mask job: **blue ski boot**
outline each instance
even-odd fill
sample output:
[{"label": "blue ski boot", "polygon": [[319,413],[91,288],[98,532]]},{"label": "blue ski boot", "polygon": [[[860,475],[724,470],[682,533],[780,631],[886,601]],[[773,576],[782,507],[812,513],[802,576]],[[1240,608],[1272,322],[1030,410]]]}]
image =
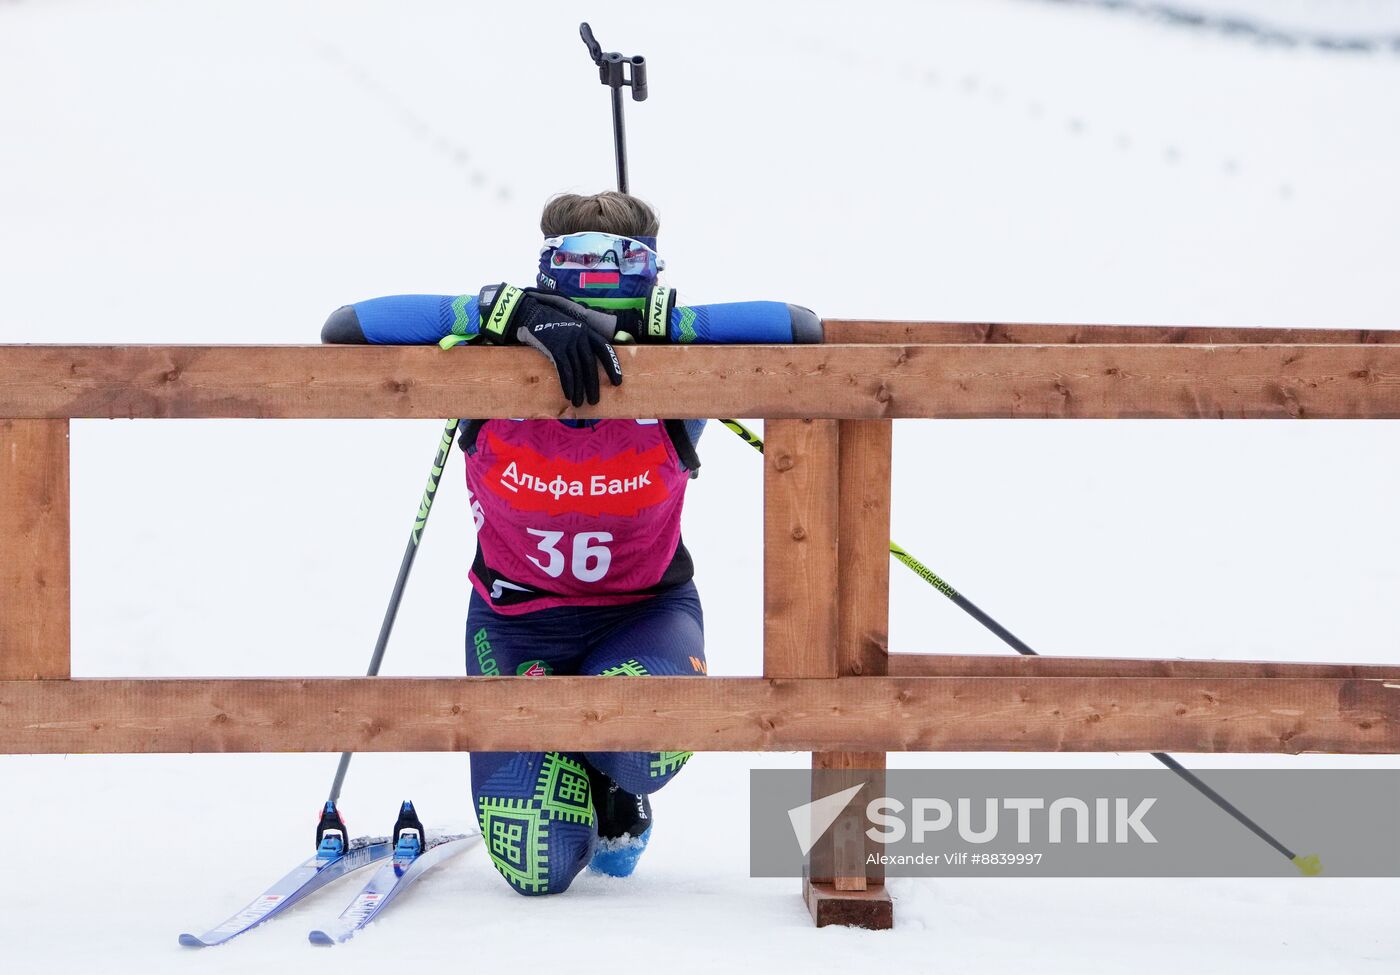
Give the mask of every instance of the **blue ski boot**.
[{"label": "blue ski boot", "polygon": [[626,877],[631,875],[648,843],[652,827],[651,807],[647,795],[634,795],[623,790],[608,776],[584,761],[590,782],[598,836],[589,869],[609,876]]}]

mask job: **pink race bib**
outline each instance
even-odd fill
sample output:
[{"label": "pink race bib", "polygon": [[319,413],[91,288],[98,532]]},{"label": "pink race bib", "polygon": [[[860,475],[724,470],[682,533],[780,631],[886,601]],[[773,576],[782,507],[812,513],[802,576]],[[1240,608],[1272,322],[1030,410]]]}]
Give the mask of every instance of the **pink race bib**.
[{"label": "pink race bib", "polygon": [[466,457],[466,476],[477,526],[478,549],[470,577],[475,588],[498,613],[516,614],[562,605],[614,605],[634,601],[690,579],[693,566],[680,538],[680,517],[688,480],[663,425],[657,421],[606,420],[578,428],[553,420],[490,420],[478,432],[474,451]]}]

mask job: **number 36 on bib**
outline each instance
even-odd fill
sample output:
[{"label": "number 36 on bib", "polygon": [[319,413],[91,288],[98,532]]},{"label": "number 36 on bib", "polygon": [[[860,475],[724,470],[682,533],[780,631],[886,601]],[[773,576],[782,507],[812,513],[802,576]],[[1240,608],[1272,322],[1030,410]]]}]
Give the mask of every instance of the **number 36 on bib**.
[{"label": "number 36 on bib", "polygon": [[[583,532],[573,535],[571,541],[566,541],[566,532],[526,528],[527,533],[538,539],[537,548],[544,558],[528,555],[531,562],[552,578],[559,578],[565,573],[567,561],[569,570],[574,578],[585,583],[597,582],[605,577],[612,563],[612,554],[606,543],[613,541],[612,532]],[[572,553],[567,559],[560,545]]]}]

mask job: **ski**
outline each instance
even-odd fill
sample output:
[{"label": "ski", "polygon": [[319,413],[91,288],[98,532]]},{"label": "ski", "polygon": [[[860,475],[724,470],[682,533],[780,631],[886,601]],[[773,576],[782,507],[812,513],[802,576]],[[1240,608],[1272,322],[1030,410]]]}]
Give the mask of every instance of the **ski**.
[{"label": "ski", "polygon": [[333,803],[327,802],[317,832],[317,854],[284,876],[241,910],[217,926],[200,935],[181,933],[178,942],[185,947],[201,948],[223,944],[279,914],[334,880],[393,854],[392,839],[362,837],[346,843],[344,825]]},{"label": "ski", "polygon": [[336,920],[323,928],[312,930],[308,936],[310,942],[319,945],[331,945],[345,942],[377,918],[398,895],[434,866],[465,850],[481,837],[479,833],[462,834],[428,838],[411,802],[404,801],[392,835],[394,849],[392,861],[381,866]]}]

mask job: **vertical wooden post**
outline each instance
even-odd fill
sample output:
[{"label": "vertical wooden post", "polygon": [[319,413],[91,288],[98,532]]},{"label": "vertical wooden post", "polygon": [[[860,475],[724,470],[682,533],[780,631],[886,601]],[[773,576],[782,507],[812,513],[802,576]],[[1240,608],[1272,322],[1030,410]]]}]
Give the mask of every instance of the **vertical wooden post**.
[{"label": "vertical wooden post", "polygon": [[[839,497],[838,646],[833,675],[844,678],[885,675],[887,668],[892,422],[887,420],[839,421]],[[811,875],[804,884],[804,897],[817,925],[838,924],[881,929],[893,926],[892,903],[883,885],[883,868],[867,865],[867,855],[880,849],[864,835],[864,802],[884,792],[884,752],[827,752],[813,754],[814,783],[823,796],[857,784],[865,787],[832,826],[813,854]]]},{"label": "vertical wooden post", "polygon": [[765,424],[764,483],[764,677],[834,677],[838,642],[838,616],[835,595],[838,585],[838,525],[837,492],[838,426],[835,420],[771,420]]},{"label": "vertical wooden post", "polygon": [[65,419],[0,420],[0,680],[67,679],[70,675],[69,422]]},{"label": "vertical wooden post", "polygon": [[882,676],[887,674],[890,558],[890,523],[892,456],[892,420],[844,420],[839,422],[840,457],[839,462],[840,571],[839,576],[840,639],[838,665],[838,676]]}]

